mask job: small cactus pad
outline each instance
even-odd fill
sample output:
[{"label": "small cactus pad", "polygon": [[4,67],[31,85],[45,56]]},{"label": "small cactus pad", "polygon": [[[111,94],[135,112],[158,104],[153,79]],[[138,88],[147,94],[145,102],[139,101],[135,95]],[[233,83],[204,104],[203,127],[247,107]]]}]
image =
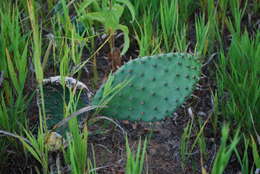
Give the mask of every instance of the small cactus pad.
[{"label": "small cactus pad", "polygon": [[[67,87],[63,88],[61,84],[58,84],[53,83],[49,84],[45,84],[43,87],[44,95],[45,110],[47,119],[46,121],[48,129],[50,129],[59,122],[64,119],[64,103],[65,101],[67,105],[68,104],[70,99],[70,92],[69,87]],[[78,99],[79,99],[77,103],[77,110],[87,105],[88,103],[88,97],[85,91],[76,90],[74,97],[73,95],[74,101]],[[68,130],[68,128],[67,124],[55,130],[59,133],[64,136],[66,131]]]},{"label": "small cactus pad", "polygon": [[[123,82],[128,79],[131,79],[129,83],[121,90],[108,102],[107,107],[101,110],[101,114],[114,118],[124,120],[141,121],[156,121],[161,120],[170,115],[181,105],[184,103],[185,99],[191,95],[195,85],[200,77],[201,62],[194,56],[186,53],[170,53],[144,57],[130,61],[119,69],[113,74],[114,80],[111,86],[115,86]],[[104,84],[97,92],[92,101],[92,105],[98,105],[103,96]]]}]

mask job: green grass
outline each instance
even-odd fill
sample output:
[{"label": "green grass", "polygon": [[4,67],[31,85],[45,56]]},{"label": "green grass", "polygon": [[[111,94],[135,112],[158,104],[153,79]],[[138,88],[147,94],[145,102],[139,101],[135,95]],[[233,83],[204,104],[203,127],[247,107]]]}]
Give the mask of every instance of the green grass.
[{"label": "green grass", "polygon": [[126,144],[127,160],[125,169],[126,173],[127,174],[142,174],[143,172],[144,165],[146,152],[147,144],[147,139],[145,139],[143,143],[143,148],[141,144],[141,139],[140,139],[138,144],[136,153],[132,152],[129,145],[127,136],[126,138]]},{"label": "green grass", "polygon": [[220,61],[218,67],[218,91],[219,97],[222,97],[220,105],[221,105],[221,112],[225,118],[230,121],[234,122],[242,127],[244,131],[253,134],[260,131],[260,122],[259,118],[260,108],[260,96],[259,92],[260,88],[260,82],[259,78],[260,68],[259,70],[260,62],[259,58],[260,54],[259,38],[260,32],[256,33],[256,39],[250,37],[246,31],[240,36],[235,33],[232,37],[231,44],[227,53],[220,52]]},{"label": "green grass", "polygon": [[231,157],[232,153],[236,147],[239,141],[239,130],[237,130],[233,139],[231,139],[231,141],[228,145],[229,133],[229,127],[226,125],[224,125],[222,129],[222,133],[221,142],[220,146],[215,158],[212,169],[211,173],[214,174],[219,174],[223,173],[226,167],[229,162],[229,160]]},{"label": "green grass", "polygon": [[[199,151],[201,159],[200,165],[194,168],[200,168],[202,173],[222,174],[229,165],[232,154],[241,173],[254,173],[260,166],[259,150],[260,114],[260,33],[255,22],[259,17],[259,1],[215,0],[162,0],[158,1],[142,0],[80,0],[76,1],[66,0],[49,0],[45,1],[27,0],[13,1],[1,0],[0,5],[0,72],[4,73],[4,80],[0,84],[0,132],[8,137],[0,137],[0,164],[6,171],[6,162],[14,159],[8,159],[7,150],[14,151],[18,158],[33,158],[40,164],[34,169],[40,173],[51,173],[48,144],[46,144],[47,127],[46,122],[46,111],[44,103],[43,79],[50,76],[60,75],[61,77],[72,76],[87,83],[94,90],[99,87],[103,77],[102,73],[109,75],[109,70],[105,72],[104,67],[99,60],[117,47],[121,48],[121,57],[128,59],[133,55],[132,51],[137,52],[138,56],[144,56],[168,52],[191,52],[199,56],[206,63],[204,69],[207,75],[213,81],[212,98],[214,102],[214,111],[205,120],[194,116],[184,128],[180,143],[180,154],[183,170],[187,167],[195,151]],[[78,126],[77,119],[73,117],[68,119],[70,134],[67,148],[62,149],[61,158],[66,165],[70,166],[71,173],[98,173],[94,148],[90,148],[89,138],[91,135],[86,124],[82,132]],[[140,141],[135,155],[130,148],[127,140],[124,148],[127,150],[125,172],[130,174],[141,174],[144,167],[145,152],[150,142],[145,141],[142,149]],[[209,133],[214,136],[217,153],[210,169],[206,169],[203,164],[210,158],[207,154],[208,144],[206,135]],[[69,103],[64,103],[64,119],[76,111],[77,102],[71,90]],[[126,84],[122,84],[114,89],[109,88],[112,82],[107,85],[107,94],[120,90]],[[39,122],[37,134],[32,130],[33,118],[37,118]],[[40,96],[40,102],[36,102],[37,89]],[[105,105],[109,99],[105,98],[101,105]],[[93,118],[97,117],[98,113],[94,113]],[[211,125],[211,132],[206,132]],[[239,136],[236,130],[240,130]],[[122,34],[120,38],[116,36]]]},{"label": "green grass", "polygon": [[22,126],[26,126],[26,109],[28,104],[28,100],[30,96],[28,93],[26,94],[24,89],[25,87],[28,74],[28,69],[29,63],[28,58],[29,54],[28,49],[28,40],[31,33],[27,33],[25,36],[22,32],[22,28],[19,23],[19,18],[21,17],[21,13],[16,9],[12,7],[9,3],[5,3],[1,4],[0,15],[0,43],[1,41],[0,48],[1,52],[0,54],[1,60],[0,69],[4,74],[4,78],[8,77],[10,79],[8,81],[4,81],[1,92],[0,96],[1,100],[0,111],[1,115],[0,120],[0,127],[1,127],[8,131],[16,132],[20,132]]}]

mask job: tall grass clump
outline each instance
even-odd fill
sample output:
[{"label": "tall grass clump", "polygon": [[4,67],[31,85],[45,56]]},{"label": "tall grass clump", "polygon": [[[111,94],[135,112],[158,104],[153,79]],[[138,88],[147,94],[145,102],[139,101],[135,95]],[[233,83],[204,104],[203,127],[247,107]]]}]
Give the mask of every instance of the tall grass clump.
[{"label": "tall grass clump", "polygon": [[[39,126],[37,134],[37,136],[33,135],[33,133],[29,130],[24,130],[26,137],[30,141],[25,141],[24,139],[20,138],[20,140],[27,151],[41,164],[43,174],[47,174],[48,172],[48,149],[45,143],[45,134],[47,129],[46,122],[46,117],[45,112],[44,101],[43,97],[41,97],[41,104],[38,104],[39,118]],[[42,48],[41,50],[42,43],[41,32],[39,28],[38,22],[35,10],[35,6],[34,1],[30,0],[28,1],[27,2],[28,12],[32,30],[32,38],[31,42],[32,42],[33,53],[32,63],[33,61],[34,70],[38,88],[39,88],[39,92],[41,96],[43,96],[43,88],[42,84],[44,75],[41,60]]]},{"label": "tall grass clump", "polygon": [[243,7],[239,7],[242,6],[239,1],[234,0],[230,0],[229,2],[232,16],[232,19],[228,18],[227,26],[231,33],[235,33],[235,32],[239,34],[242,33],[241,29],[242,19],[245,14],[245,11],[247,6],[247,2],[246,0],[244,5],[243,3]]},{"label": "tall grass clump", "polygon": [[220,106],[221,114],[225,119],[230,121],[236,125],[240,125],[245,132],[253,134],[260,131],[260,121],[259,117],[260,113],[260,77],[259,79],[260,71],[260,58],[260,32],[257,32],[255,38],[250,37],[246,31],[240,36],[236,34],[233,34],[231,44],[226,55],[222,51],[220,54],[220,59],[217,74],[218,90],[217,92],[220,98]]},{"label": "tall grass clump", "polygon": [[257,147],[257,141],[256,143],[253,137],[249,138],[245,136],[241,139],[245,142],[241,145],[243,145],[244,149],[241,153],[241,151],[239,148],[235,148],[235,152],[238,162],[239,163],[241,172],[244,173],[250,174],[257,173],[257,169],[258,171],[260,167],[260,160],[259,147]]},{"label": "tall grass clump", "polygon": [[0,91],[0,127],[7,131],[16,132],[20,132],[22,126],[25,126],[26,122],[26,111],[28,102],[29,94],[26,94],[24,90],[28,74],[28,68],[29,64],[28,57],[28,40],[30,33],[26,35],[22,35],[22,29],[20,23],[21,14],[18,9],[16,5],[12,5],[9,2],[3,1],[0,7],[0,70],[3,74],[3,80]]},{"label": "tall grass clump", "polygon": [[140,139],[138,144],[136,153],[135,153],[131,151],[127,137],[126,138],[126,144],[127,160],[125,169],[125,173],[128,174],[142,174],[143,172],[144,166],[144,162],[146,154],[147,142],[147,138],[143,143],[143,148],[141,144],[141,139]]},{"label": "tall grass clump", "polygon": [[[27,120],[28,108],[30,100],[33,94],[25,90],[28,83],[29,69],[29,49],[28,45],[31,32],[25,34],[23,33],[24,29],[23,21],[24,17],[22,13],[16,4],[9,1],[3,0],[0,4],[0,77],[0,127],[1,133],[6,132],[17,134],[23,134],[23,128],[27,127]],[[19,152],[21,150],[16,140],[12,138],[0,136],[0,171],[5,170],[9,156],[7,153],[7,149],[17,150]],[[19,154],[21,153],[15,153],[15,155]]]},{"label": "tall grass clump", "polygon": [[239,132],[238,130],[229,144],[228,140],[230,139],[229,136],[230,132],[229,127],[230,126],[224,125],[222,129],[221,143],[215,158],[214,161],[212,169],[211,174],[222,174],[227,166],[232,155],[239,141]]},{"label": "tall grass clump", "polygon": [[[175,0],[171,1],[161,1],[160,6],[160,25],[162,33],[161,34],[163,39],[162,46],[161,46],[166,52],[177,51],[181,52],[186,51],[187,51],[188,46],[187,39],[187,32],[188,24],[184,21],[188,19],[181,19],[181,10],[183,10],[179,7],[183,4],[182,3],[177,1],[178,0]],[[184,14],[187,15],[189,14]]]},{"label": "tall grass clump", "polygon": [[66,163],[71,166],[71,173],[74,174],[94,174],[96,173],[95,168],[95,162],[93,163],[88,157],[88,131],[86,125],[84,128],[82,134],[78,127],[78,123],[76,119],[72,119],[69,124],[71,132],[71,135],[68,135],[68,145],[67,149],[64,150],[64,155]]},{"label": "tall grass clump", "polygon": [[209,20],[206,24],[205,17],[205,15],[197,17],[195,19],[196,39],[195,51],[198,55],[202,55],[205,56],[208,50],[209,44],[209,34],[210,22]]},{"label": "tall grass clump", "polygon": [[157,33],[153,31],[154,21],[154,12],[150,9],[149,9],[144,13],[143,18],[143,20],[135,22],[137,23],[137,29],[133,29],[135,30],[136,39],[139,46],[139,55],[140,57],[154,54],[159,52],[160,43],[160,39],[156,37]]},{"label": "tall grass clump", "polygon": [[[226,53],[220,50],[220,57],[217,68],[217,84],[218,88],[216,92],[218,97],[217,102],[217,110],[218,114],[231,123],[233,127],[241,127],[240,134],[244,137],[239,140],[239,146],[235,148],[235,153],[242,173],[254,173],[254,170],[259,167],[259,151],[256,147],[256,143],[259,138],[260,126],[260,121],[259,117],[260,113],[260,77],[259,79],[260,71],[260,44],[260,33],[259,31],[250,37],[247,31],[239,34],[237,29],[231,29],[232,36],[231,43]],[[216,167],[215,171],[217,171]]]}]

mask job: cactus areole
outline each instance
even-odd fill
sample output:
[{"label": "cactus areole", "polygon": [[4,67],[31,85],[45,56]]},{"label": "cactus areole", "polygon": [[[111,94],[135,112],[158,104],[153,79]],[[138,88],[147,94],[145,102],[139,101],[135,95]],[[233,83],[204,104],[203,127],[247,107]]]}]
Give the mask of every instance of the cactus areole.
[{"label": "cactus areole", "polygon": [[[184,53],[169,53],[167,54],[163,54],[138,58],[127,63],[119,69],[112,75],[114,76],[113,87],[121,83],[127,79],[131,79],[132,80],[108,102],[107,107],[101,110],[101,114],[110,117],[121,120],[144,121],[156,121],[161,120],[175,112],[178,107],[184,103],[187,98],[191,95],[200,76],[201,63],[198,58],[190,54]],[[93,106],[99,104],[103,94],[104,88],[104,84],[97,92],[92,101]]]}]

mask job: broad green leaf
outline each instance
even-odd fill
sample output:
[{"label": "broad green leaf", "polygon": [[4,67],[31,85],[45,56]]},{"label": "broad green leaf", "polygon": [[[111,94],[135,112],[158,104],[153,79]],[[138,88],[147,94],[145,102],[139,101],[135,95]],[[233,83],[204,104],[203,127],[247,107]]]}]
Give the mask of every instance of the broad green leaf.
[{"label": "broad green leaf", "polygon": [[132,17],[132,21],[130,22],[133,22],[135,18],[135,11],[133,6],[131,2],[127,0],[117,0],[115,1],[123,4],[126,5],[130,12]]},{"label": "broad green leaf", "polygon": [[85,0],[84,2],[79,4],[79,7],[78,12],[81,13],[85,13],[85,9],[91,4],[97,0]]},{"label": "broad green leaf", "polygon": [[109,31],[107,30],[112,29],[114,32],[119,22],[119,20],[122,15],[124,8],[122,6],[118,5],[114,5],[111,10],[109,9],[105,9],[101,11],[97,12],[95,12],[87,13],[86,16],[89,20],[94,20],[99,22],[103,24],[105,28],[106,31]]},{"label": "broad green leaf", "polygon": [[[121,55],[125,54],[129,47],[130,42],[129,39],[129,31],[127,27],[128,26],[122,25],[120,23],[120,18],[122,15],[124,10],[124,6],[118,4],[114,4],[116,5],[113,5],[112,9],[106,8],[101,11],[88,13],[83,17],[83,15],[81,19],[86,17],[89,20],[93,21],[97,21],[103,24],[106,32],[115,32],[116,30],[120,30],[123,32],[124,36],[124,45]],[[125,4],[130,10],[131,13],[134,20],[134,14],[133,9],[130,8],[132,7],[130,3],[131,2],[127,2],[121,1],[119,0],[118,2]]]},{"label": "broad green leaf", "polygon": [[130,43],[129,36],[129,31],[127,26],[123,25],[120,25],[119,23],[118,28],[118,29],[123,31],[124,35],[124,45],[123,49],[121,53],[121,55],[124,55],[127,51],[129,47]]},{"label": "broad green leaf", "polygon": [[124,8],[122,7],[124,6],[121,6],[117,4],[113,6],[111,10],[107,10],[104,12],[106,12],[104,17],[105,19],[105,24],[104,22],[105,28],[106,31],[113,30],[111,31],[115,32],[117,28],[120,23],[120,21],[119,21],[121,16],[122,16]]},{"label": "broad green leaf", "polygon": [[93,20],[97,21],[101,23],[104,23],[106,19],[105,16],[104,12],[90,12],[92,13],[88,13],[86,16],[89,20]]}]

